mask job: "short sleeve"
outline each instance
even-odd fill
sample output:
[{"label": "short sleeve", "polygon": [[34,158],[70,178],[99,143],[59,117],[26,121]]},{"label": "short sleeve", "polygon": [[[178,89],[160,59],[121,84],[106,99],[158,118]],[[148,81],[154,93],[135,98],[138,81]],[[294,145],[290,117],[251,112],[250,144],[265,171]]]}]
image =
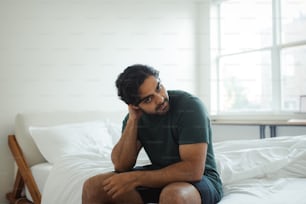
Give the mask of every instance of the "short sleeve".
[{"label": "short sleeve", "polygon": [[195,97],[190,97],[188,100],[181,104],[181,106],[178,111],[179,111],[178,128],[178,140],[179,144],[205,143],[209,143],[209,136],[211,133],[211,127],[209,118],[206,110],[203,103],[199,99]]}]

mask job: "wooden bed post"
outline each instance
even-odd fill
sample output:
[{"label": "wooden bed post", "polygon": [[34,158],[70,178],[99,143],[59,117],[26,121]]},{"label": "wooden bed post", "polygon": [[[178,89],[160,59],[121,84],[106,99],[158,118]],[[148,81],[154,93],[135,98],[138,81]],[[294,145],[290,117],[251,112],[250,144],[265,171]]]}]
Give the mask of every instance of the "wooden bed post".
[{"label": "wooden bed post", "polygon": [[9,135],[8,138],[8,144],[16,163],[18,168],[17,173],[15,179],[14,188],[12,192],[7,193],[6,197],[10,202],[12,204],[20,204],[33,203],[29,201],[21,194],[25,184],[27,186],[33,200],[34,204],[40,204],[41,202],[41,195],[30,169],[26,162],[21,149],[16,139],[15,135]]}]

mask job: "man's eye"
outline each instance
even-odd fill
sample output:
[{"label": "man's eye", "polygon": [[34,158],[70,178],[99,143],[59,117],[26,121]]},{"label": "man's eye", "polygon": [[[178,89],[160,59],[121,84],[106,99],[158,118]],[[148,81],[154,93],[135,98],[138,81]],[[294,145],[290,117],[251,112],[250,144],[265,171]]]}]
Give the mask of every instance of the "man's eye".
[{"label": "man's eye", "polygon": [[147,103],[149,103],[153,100],[151,99],[153,98],[149,97],[147,98],[142,102]]}]

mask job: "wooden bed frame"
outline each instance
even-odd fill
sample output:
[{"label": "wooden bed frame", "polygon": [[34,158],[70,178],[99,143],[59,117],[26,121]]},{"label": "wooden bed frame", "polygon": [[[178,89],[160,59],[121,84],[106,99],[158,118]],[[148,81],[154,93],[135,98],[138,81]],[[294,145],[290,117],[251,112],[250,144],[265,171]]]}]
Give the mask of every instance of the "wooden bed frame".
[{"label": "wooden bed frame", "polygon": [[[9,135],[8,138],[8,144],[13,156],[18,168],[17,171],[13,188],[13,190],[5,195],[10,204],[32,204],[34,201],[34,204],[40,204],[41,202],[41,194],[35,181],[32,174],[30,169],[24,157],[22,150],[17,141],[15,135]],[[29,201],[23,194],[23,190],[26,185],[28,189],[33,200],[33,202]]]}]

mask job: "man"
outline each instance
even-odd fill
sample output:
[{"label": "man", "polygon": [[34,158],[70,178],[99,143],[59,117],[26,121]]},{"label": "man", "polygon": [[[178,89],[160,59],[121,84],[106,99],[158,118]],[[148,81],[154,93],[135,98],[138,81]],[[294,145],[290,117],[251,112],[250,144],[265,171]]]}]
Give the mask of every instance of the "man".
[{"label": "man", "polygon": [[[123,122],[122,136],[113,149],[111,157],[116,171],[95,176],[87,180],[84,185],[82,199],[84,204],[107,203],[115,203],[138,204],[154,202],[161,204],[215,204],[222,198],[222,184],[216,169],[212,143],[210,121],[202,102],[197,98],[183,91],[166,91],[159,78],[159,72],[151,67],[144,65],[134,65],[126,68],[118,77],[116,84],[118,91],[118,95],[128,106],[129,113]],[[152,165],[139,168],[134,168],[138,154],[143,147],[152,163]]]}]

